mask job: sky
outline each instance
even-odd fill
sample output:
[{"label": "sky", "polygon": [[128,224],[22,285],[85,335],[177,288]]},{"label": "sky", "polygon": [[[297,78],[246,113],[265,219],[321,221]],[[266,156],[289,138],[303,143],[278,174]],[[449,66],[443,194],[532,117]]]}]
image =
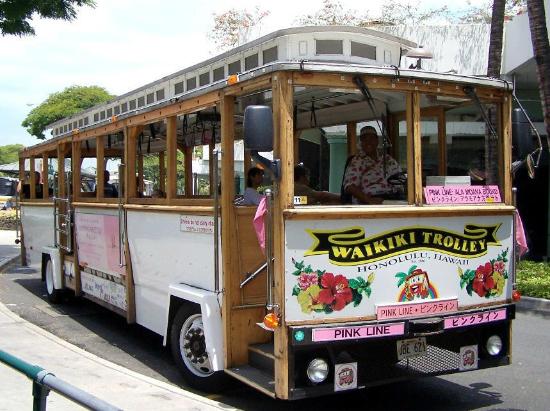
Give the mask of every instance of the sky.
[{"label": "sky", "polygon": [[[9,36],[0,37],[0,145],[19,143],[28,146],[40,142],[20,125],[32,108],[40,104],[51,94],[73,85],[89,86],[96,85],[104,87],[112,94],[120,95],[218,54],[214,43],[206,37],[213,24],[213,13],[220,13],[230,8],[251,9],[257,4],[270,11],[270,15],[265,19],[257,35],[265,35],[275,30],[294,26],[298,17],[313,13],[322,7],[322,0],[306,1],[279,0],[268,5],[242,0],[225,1],[221,0],[198,1],[178,0],[96,0],[96,8],[79,8],[77,19],[71,22],[35,18],[32,23],[37,35],[25,37]],[[365,4],[357,0],[339,0],[346,9],[360,9]],[[384,0],[369,0],[369,10],[375,15]],[[441,0],[424,0],[422,4],[439,7],[447,1]],[[458,0],[454,2],[466,4],[466,0]]]}]

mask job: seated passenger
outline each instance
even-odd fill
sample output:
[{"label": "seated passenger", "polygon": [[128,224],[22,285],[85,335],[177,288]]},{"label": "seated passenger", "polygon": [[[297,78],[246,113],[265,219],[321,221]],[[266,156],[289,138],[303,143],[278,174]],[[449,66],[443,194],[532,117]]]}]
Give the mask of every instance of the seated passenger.
[{"label": "seated passenger", "polygon": [[361,149],[358,154],[351,159],[345,171],[343,186],[345,193],[352,195],[352,204],[381,204],[384,200],[383,196],[394,193],[394,188],[387,180],[388,177],[401,172],[401,168],[395,159],[388,155],[378,155],[378,136],[374,127],[370,126],[364,126],[360,132],[360,137]]},{"label": "seated passenger", "polygon": [[[25,175],[25,179],[22,185],[20,180],[18,184],[17,190],[20,194],[23,199],[30,199],[30,192],[31,186],[30,181],[31,181],[30,177],[30,173],[27,172]],[[43,197],[43,186],[40,182],[41,176],[38,171],[34,171],[35,179],[35,198],[39,199]]]},{"label": "seated passenger", "polygon": [[239,205],[258,205],[263,197],[257,190],[263,181],[264,171],[257,167],[253,167],[248,171],[247,178],[247,188],[245,189],[244,196]]},{"label": "seated passenger", "polygon": [[117,198],[118,196],[118,191],[116,187],[116,186],[111,183],[109,183],[110,178],[110,174],[108,170],[104,170],[104,197],[107,198]]},{"label": "seated passenger", "polygon": [[326,204],[340,204],[340,195],[328,192],[329,191],[317,191],[309,187],[309,170],[301,164],[294,167],[294,196],[307,196],[307,204],[313,204],[317,203]]}]

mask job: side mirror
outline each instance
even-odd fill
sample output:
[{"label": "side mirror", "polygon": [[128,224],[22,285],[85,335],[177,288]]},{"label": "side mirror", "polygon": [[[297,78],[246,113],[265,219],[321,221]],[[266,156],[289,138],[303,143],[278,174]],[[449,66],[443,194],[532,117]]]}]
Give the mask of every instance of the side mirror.
[{"label": "side mirror", "polygon": [[244,112],[244,138],[245,148],[257,152],[269,152],[273,150],[273,120],[271,108],[267,106],[255,105],[247,106]]}]

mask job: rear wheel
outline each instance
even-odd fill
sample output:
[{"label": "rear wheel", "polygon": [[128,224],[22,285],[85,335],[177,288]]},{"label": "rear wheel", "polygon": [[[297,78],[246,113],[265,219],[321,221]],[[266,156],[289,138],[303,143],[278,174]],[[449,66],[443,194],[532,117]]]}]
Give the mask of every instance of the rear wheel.
[{"label": "rear wheel", "polygon": [[218,391],[222,388],[224,375],[222,371],[214,371],[207,353],[202,316],[197,308],[186,306],[182,306],[179,310],[172,324],[171,331],[171,349],[175,362],[186,381],[193,387],[205,391],[213,392]]},{"label": "rear wheel", "polygon": [[46,262],[45,269],[45,282],[47,295],[50,302],[56,304],[61,302],[62,292],[61,290],[57,290],[54,288],[53,271],[53,266],[52,262],[49,257]]}]

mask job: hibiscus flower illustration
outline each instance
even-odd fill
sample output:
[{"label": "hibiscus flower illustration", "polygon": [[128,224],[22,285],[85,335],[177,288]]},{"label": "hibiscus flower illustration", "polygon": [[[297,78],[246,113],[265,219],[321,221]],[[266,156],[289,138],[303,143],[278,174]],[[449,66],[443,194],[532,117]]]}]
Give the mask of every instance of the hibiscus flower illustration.
[{"label": "hibiscus flower illustration", "polygon": [[498,260],[494,263],[493,267],[495,272],[498,272],[503,273],[505,269],[505,265],[503,261]]},{"label": "hibiscus flower illustration", "polygon": [[347,278],[342,275],[335,275],[331,273],[324,273],[321,279],[321,286],[324,288],[319,292],[318,301],[324,304],[330,305],[334,311],[341,311],[348,303],[352,301],[353,297],[352,291],[349,286]]},{"label": "hibiscus flower illustration", "polygon": [[491,290],[495,287],[495,282],[493,276],[493,268],[492,263],[488,262],[485,264],[479,266],[476,270],[475,275],[472,286],[473,290],[481,297],[483,297]]},{"label": "hibiscus flower illustration", "polygon": [[321,288],[317,285],[312,285],[303,291],[297,296],[298,302],[300,305],[302,312],[308,314],[316,310],[323,310],[323,305],[319,303],[318,299]]},{"label": "hibiscus flower illustration", "polygon": [[495,286],[493,291],[494,295],[498,296],[502,295],[504,289],[505,283],[505,279],[503,275],[500,271],[496,271],[493,273],[493,277],[495,284]]},{"label": "hibiscus flower illustration", "polygon": [[507,269],[508,257],[508,248],[499,254],[496,259],[493,259],[479,266],[474,270],[468,268],[464,270],[458,266],[458,272],[460,280],[460,285],[461,289],[465,289],[467,293],[471,296],[475,293],[480,297],[488,298],[501,296],[505,290],[508,278],[509,278]]},{"label": "hibiscus flower illustration", "polygon": [[298,284],[301,290],[305,290],[309,288],[310,286],[318,284],[318,278],[319,278],[317,273],[306,273],[304,272],[299,275],[298,280]]}]

